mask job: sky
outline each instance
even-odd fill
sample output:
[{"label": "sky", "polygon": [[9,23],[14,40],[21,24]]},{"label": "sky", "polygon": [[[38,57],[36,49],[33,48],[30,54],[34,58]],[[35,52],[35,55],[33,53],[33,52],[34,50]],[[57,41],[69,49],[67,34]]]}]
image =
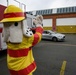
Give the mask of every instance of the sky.
[{"label": "sky", "polygon": [[[25,3],[26,5],[26,11],[31,11],[38,10],[47,9],[58,8],[65,7],[76,6],[76,0],[23,0],[24,5]],[[22,0],[21,0],[21,1],[22,1]]]},{"label": "sky", "polygon": [[[4,0],[0,0],[0,4],[3,4],[7,6],[7,5],[12,4],[16,5],[22,8],[23,9],[24,9],[24,5],[20,6],[22,5],[19,5],[19,2],[25,4],[26,6],[26,11],[30,11],[41,10],[47,9],[60,8],[65,7],[76,6],[76,0]],[[6,2],[8,1],[8,3]]]}]

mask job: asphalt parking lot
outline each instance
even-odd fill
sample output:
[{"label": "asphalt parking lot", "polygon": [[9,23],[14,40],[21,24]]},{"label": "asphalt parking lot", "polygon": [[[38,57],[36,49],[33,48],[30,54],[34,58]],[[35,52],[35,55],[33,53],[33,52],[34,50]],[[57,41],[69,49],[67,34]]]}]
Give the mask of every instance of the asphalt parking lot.
[{"label": "asphalt parking lot", "polygon": [[[55,42],[48,40],[43,40],[38,44],[34,47],[33,48],[33,52],[35,60],[37,64],[37,69],[34,73],[34,75],[76,75],[76,34],[65,34],[66,36],[66,38],[64,42]],[[6,58],[6,51],[2,53],[0,51],[0,75],[10,75],[7,67]]]}]

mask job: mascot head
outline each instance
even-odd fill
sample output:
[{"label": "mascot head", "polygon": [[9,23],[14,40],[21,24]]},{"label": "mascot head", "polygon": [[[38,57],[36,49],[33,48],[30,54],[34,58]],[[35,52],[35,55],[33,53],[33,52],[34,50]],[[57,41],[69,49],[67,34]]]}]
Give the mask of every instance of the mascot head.
[{"label": "mascot head", "polygon": [[5,9],[4,14],[4,19],[1,21],[4,25],[3,34],[5,43],[6,42],[17,43],[21,43],[22,41],[23,36],[25,36],[29,38],[30,37],[34,34],[32,32],[28,27],[28,26],[26,22],[26,18],[25,20],[26,17],[24,13],[20,8],[13,5],[10,5]]}]

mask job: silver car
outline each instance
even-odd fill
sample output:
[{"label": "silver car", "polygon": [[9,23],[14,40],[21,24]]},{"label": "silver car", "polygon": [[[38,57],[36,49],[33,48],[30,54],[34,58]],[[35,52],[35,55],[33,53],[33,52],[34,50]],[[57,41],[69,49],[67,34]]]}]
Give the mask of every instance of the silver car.
[{"label": "silver car", "polygon": [[64,41],[65,39],[65,35],[60,33],[54,32],[50,30],[45,30],[44,32],[43,30],[42,39],[48,39],[54,41]]}]

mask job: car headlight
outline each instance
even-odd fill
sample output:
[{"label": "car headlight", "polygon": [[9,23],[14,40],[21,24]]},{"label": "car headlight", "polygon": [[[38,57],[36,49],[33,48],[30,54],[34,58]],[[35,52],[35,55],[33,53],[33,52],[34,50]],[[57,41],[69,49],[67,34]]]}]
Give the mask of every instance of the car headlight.
[{"label": "car headlight", "polygon": [[62,38],[62,36],[58,36],[58,38]]}]

